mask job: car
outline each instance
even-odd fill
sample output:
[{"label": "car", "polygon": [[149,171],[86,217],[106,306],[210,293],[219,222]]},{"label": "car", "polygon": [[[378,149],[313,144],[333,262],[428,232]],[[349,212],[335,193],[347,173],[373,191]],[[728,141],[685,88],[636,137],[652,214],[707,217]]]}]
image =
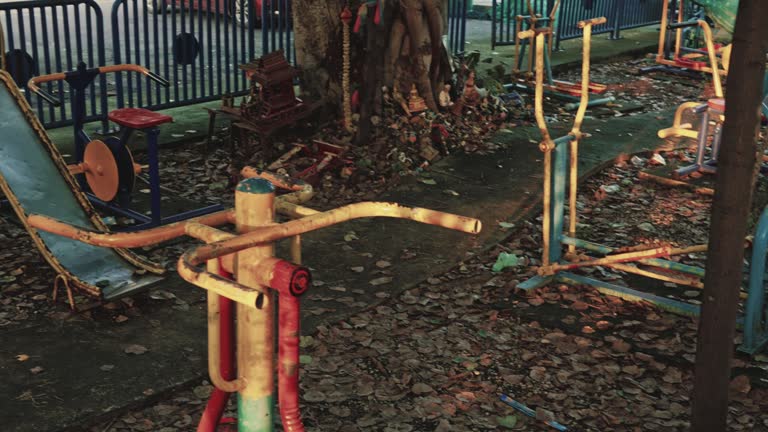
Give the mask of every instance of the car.
[{"label": "car", "polygon": [[[190,10],[200,10],[210,13],[224,13],[229,16],[234,17],[235,21],[244,26],[251,23],[257,28],[261,28],[261,12],[263,4],[263,0],[147,0],[147,5],[149,9],[155,13],[160,13],[170,7],[177,9]],[[257,11],[256,18],[252,23],[250,18],[250,8],[246,7],[249,1],[253,1],[253,11]],[[277,15],[278,12],[278,2],[286,0],[268,1],[271,5]]]}]

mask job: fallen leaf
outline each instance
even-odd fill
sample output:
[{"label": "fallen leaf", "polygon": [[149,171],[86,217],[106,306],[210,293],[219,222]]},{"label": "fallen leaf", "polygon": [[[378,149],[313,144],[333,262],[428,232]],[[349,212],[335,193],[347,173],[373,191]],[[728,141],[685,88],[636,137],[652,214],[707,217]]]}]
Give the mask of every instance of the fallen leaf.
[{"label": "fallen leaf", "polygon": [[30,358],[29,355],[24,354],[20,354],[16,356],[17,361],[22,362],[26,361]]},{"label": "fallen leaf", "polygon": [[434,392],[434,389],[430,386],[426,384],[422,383],[417,383],[412,386],[411,390],[414,394],[419,395],[426,394]]},{"label": "fallen leaf", "polygon": [[749,393],[751,389],[751,385],[749,377],[745,375],[738,375],[732,379],[729,385],[729,390],[740,393],[745,394]]},{"label": "fallen leaf", "polygon": [[140,355],[145,353],[149,350],[148,349],[141,345],[134,344],[127,346],[124,350],[125,353],[129,354]]},{"label": "fallen leaf", "polygon": [[382,277],[374,279],[369,282],[370,285],[376,286],[389,283],[392,282],[393,278],[388,276],[384,277]]}]

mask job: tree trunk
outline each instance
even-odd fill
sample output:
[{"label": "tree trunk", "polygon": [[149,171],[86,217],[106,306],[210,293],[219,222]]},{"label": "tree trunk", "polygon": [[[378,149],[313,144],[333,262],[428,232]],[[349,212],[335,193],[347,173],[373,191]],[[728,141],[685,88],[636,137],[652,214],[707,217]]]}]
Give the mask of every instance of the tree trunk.
[{"label": "tree trunk", "polygon": [[386,51],[389,33],[387,23],[391,23],[392,17],[391,8],[385,8],[380,26],[375,26],[373,21],[374,17],[369,15],[366,25],[367,32],[367,42],[362,84],[360,88],[360,115],[357,133],[355,140],[356,145],[366,145],[370,137],[371,127],[371,117],[380,110],[380,103],[376,103],[381,97],[381,88],[383,84],[384,68],[384,56],[379,54]]},{"label": "tree trunk", "polygon": [[[353,67],[350,82],[359,84],[361,95],[361,128],[368,129],[371,114],[376,110],[371,106],[382,85],[388,87],[396,98],[407,101],[411,87],[414,83],[430,109],[437,111],[437,92],[448,73],[441,36],[447,31],[447,0],[382,0],[384,15],[379,25],[372,24],[373,8],[369,8],[365,33],[367,41],[362,40],[361,34],[352,34],[351,63]],[[330,105],[341,106],[342,34],[342,24],[339,15],[346,2],[342,0],[295,0],[292,5],[297,63],[301,70],[302,85],[311,100],[318,100]],[[357,135],[356,142],[360,142],[369,135],[367,129]],[[351,7],[356,19],[359,2],[351,2]],[[356,65],[365,65],[361,71]]]},{"label": "tree trunk", "polygon": [[342,43],[342,24],[340,16],[345,0],[293,0],[292,4],[294,37],[297,63],[301,70],[301,77],[303,90],[308,93],[308,99],[326,104],[340,105],[341,97]]},{"label": "tree trunk", "polygon": [[765,54],[768,47],[768,29],[763,21],[765,4],[764,0],[741,0],[738,10],[732,58],[738,60],[732,63],[729,73],[729,86],[726,99],[726,120],[724,124],[712,214],[701,316],[699,324],[694,386],[692,401],[692,432],[723,432],[726,428],[730,374],[730,360],[732,356],[742,271],[745,238],[757,160],[757,145],[760,118],[759,113],[761,93],[754,88],[761,85],[765,67]]}]

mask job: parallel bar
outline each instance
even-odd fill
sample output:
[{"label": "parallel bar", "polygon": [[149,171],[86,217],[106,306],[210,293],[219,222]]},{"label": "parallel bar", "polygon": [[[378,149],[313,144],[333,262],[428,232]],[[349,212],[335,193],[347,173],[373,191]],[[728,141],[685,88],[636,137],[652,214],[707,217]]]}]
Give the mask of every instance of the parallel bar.
[{"label": "parallel bar", "polygon": [[600,292],[604,294],[621,298],[628,301],[641,302],[648,302],[664,310],[675,313],[688,316],[699,316],[699,307],[692,304],[650,294],[629,288],[590,278],[571,273],[561,272],[554,277],[558,282],[579,285],[586,285],[591,286]]}]

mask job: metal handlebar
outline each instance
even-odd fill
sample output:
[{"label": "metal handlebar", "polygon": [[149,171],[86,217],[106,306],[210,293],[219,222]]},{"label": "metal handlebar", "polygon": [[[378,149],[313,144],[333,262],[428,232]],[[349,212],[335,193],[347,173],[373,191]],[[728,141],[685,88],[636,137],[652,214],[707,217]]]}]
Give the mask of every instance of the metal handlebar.
[{"label": "metal handlebar", "polygon": [[[50,93],[40,88],[39,84],[47,82],[66,80],[70,74],[77,72],[60,72],[57,73],[42,75],[31,78],[26,85],[28,89],[56,107],[60,106],[62,102]],[[89,72],[94,72],[98,74],[102,74],[118,72],[136,72],[144,75],[163,87],[169,87],[171,82],[142,66],[134,64],[120,64],[100,67],[89,70]]]},{"label": "metal handlebar", "polygon": [[[239,236],[200,246],[183,254],[179,259],[177,269],[180,276],[187,281],[204,289],[213,291],[240,303],[252,306],[258,292],[242,284],[209,272],[198,266],[209,261],[247,249],[279,240],[292,237],[350,220],[371,217],[384,217],[406,219],[473,234],[480,233],[482,223],[477,219],[427,209],[406,207],[386,202],[361,202],[318,213],[288,222],[260,227]],[[187,234],[196,229],[196,225],[186,225]]]},{"label": "metal handlebar", "polygon": [[691,21],[675,23],[671,23],[667,25],[667,29],[671,30],[676,29],[691,27],[699,26],[700,25],[698,20],[693,20]]},{"label": "metal handlebar", "polygon": [[597,17],[591,19],[579,21],[577,24],[578,28],[582,29],[588,25],[593,25],[593,26],[597,25],[604,24],[608,21],[606,17]]}]

